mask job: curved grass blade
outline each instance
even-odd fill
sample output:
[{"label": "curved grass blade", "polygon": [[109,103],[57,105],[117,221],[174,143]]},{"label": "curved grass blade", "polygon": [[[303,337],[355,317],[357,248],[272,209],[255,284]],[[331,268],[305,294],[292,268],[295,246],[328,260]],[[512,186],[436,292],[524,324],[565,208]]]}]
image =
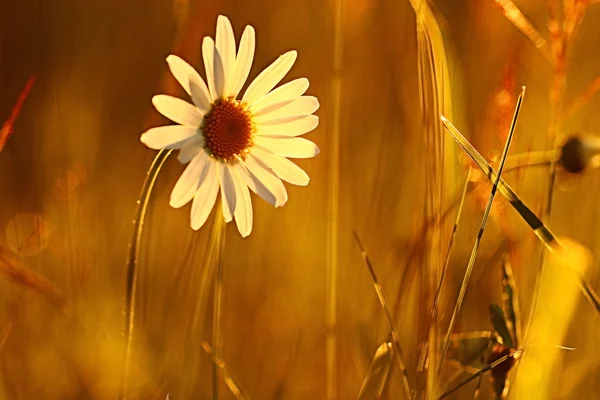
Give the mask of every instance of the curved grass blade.
[{"label": "curved grass blade", "polygon": [[[453,125],[445,117],[441,116],[441,120],[452,136],[478,166],[485,175],[492,181],[498,181],[498,191],[507,199],[512,206],[521,216],[540,240],[551,252],[564,251],[563,247],[552,232],[549,229],[522,201],[511,187],[501,178],[498,179],[497,173]],[[600,313],[600,299],[582,274],[576,271],[580,279],[580,286],[583,293],[599,315]]]},{"label": "curved grass blade", "polygon": [[493,181],[493,186],[491,192],[481,223],[464,276],[459,293],[451,318],[440,356],[440,361],[438,367],[438,376],[442,367],[444,358],[447,352],[450,338],[453,332],[457,319],[473,269],[476,258],[486,224],[489,217],[495,194],[497,190],[501,175],[508,153],[518,118],[525,91],[525,87],[523,87],[516,104],[515,111],[506,143],[503,151],[497,176]]},{"label": "curved grass blade", "polygon": [[386,342],[381,345],[377,350],[361,387],[357,400],[365,400],[380,399],[383,395],[387,378],[391,369],[393,356],[392,343]]},{"label": "curved grass blade", "polygon": [[169,150],[163,149],[158,152],[147,172],[142,188],[140,196],[137,202],[137,207],[134,222],[133,236],[130,245],[127,263],[126,293],[125,304],[125,325],[124,340],[125,338],[123,361],[121,380],[119,387],[119,399],[124,400],[126,396],[129,375],[131,352],[134,324],[135,300],[137,284],[139,251],[142,235],[144,221],[149,201],[155,182],[162,167],[173,150]]},{"label": "curved grass blade", "polygon": [[405,359],[399,340],[399,336],[396,329],[394,319],[385,299],[382,287],[378,280],[377,276],[368,255],[364,249],[360,240],[356,232],[353,231],[354,236],[364,261],[371,275],[377,296],[388,320],[392,337],[392,341],[394,349],[393,353],[395,354],[400,370],[402,377],[403,386],[405,394],[407,400],[412,398],[412,393],[410,387],[407,368]]}]

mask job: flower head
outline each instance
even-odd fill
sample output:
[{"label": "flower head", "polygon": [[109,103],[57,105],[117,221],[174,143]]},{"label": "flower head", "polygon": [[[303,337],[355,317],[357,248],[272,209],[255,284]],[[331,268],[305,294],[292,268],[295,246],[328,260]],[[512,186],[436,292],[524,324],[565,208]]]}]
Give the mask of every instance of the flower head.
[{"label": "flower head", "polygon": [[309,175],[287,158],[311,158],[320,152],[315,144],[299,136],[311,131],[318,126],[318,117],[312,114],[319,108],[319,102],[314,96],[303,96],[309,86],[307,78],[299,78],[275,88],[292,67],[297,57],[296,51],[290,51],[282,55],[258,75],[250,84],[240,100],[238,96],[249,74],[254,55],[256,33],[250,25],[244,29],[237,52],[232,26],[225,16],[218,16],[216,41],[206,36],[201,44],[208,86],[194,68],[176,55],[167,56],[167,62],[173,75],[191,97],[194,105],[169,95],[155,95],[151,101],[159,112],[179,125],[164,126],[150,129],[141,136],[141,141],[152,149],[180,149],[178,159],[183,164],[188,164],[171,193],[170,205],[177,209],[191,201],[191,227],[196,230],[205,223],[215,203],[220,188],[224,220],[229,223],[234,217],[240,234],[245,237],[251,233],[253,215],[249,189],[276,207],[283,206],[288,198],[282,180],[297,185],[308,185]]}]

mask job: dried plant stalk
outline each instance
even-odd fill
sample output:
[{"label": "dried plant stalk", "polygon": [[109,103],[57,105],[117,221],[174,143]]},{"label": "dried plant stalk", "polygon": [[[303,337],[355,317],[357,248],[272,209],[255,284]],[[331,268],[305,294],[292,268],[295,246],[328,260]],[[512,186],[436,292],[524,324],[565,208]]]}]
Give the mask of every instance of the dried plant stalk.
[{"label": "dried plant stalk", "polygon": [[546,41],[515,5],[511,0],[495,0],[502,10],[507,19],[514,24],[517,29],[523,34],[540,50],[542,54],[548,61],[552,62],[552,56],[550,47]]},{"label": "dried plant stalk", "polygon": [[[427,220],[441,221],[444,209],[445,199],[444,174],[452,175],[454,163],[444,169],[445,156],[447,151],[442,127],[437,117],[442,113],[452,115],[452,104],[447,55],[441,30],[429,5],[423,0],[409,0],[416,14],[419,91],[424,132],[429,155],[426,166],[426,198],[425,213]],[[427,255],[424,266],[422,280],[431,296],[435,293],[443,265],[442,227],[435,225],[430,233]],[[428,333],[428,341],[430,348],[438,350],[438,322],[434,320]],[[437,373],[434,368],[429,368],[427,378],[426,393],[433,397],[437,379]],[[437,350],[429,353],[430,365],[435,365],[437,361]]]},{"label": "dried plant stalk", "polygon": [[18,254],[0,245],[0,272],[15,282],[34,290],[43,295],[62,312],[68,313],[69,309],[67,307],[65,299],[62,293],[53,283],[43,276],[28,267]]},{"label": "dried plant stalk", "polygon": [[220,372],[227,387],[235,398],[239,400],[250,400],[249,396],[242,388],[238,380],[234,379],[234,378],[230,370],[222,359],[217,356],[214,350],[207,342],[201,341],[200,345],[203,350],[212,360],[214,366],[219,369]]},{"label": "dried plant stalk", "polygon": [[326,348],[326,393],[327,399],[337,399],[337,306],[338,252],[339,196],[340,162],[340,136],[343,56],[343,24],[344,0],[335,0],[334,29],[333,75],[331,83],[332,101],[332,113],[331,146],[329,162],[328,210],[327,227],[327,306],[326,321],[327,325]]}]

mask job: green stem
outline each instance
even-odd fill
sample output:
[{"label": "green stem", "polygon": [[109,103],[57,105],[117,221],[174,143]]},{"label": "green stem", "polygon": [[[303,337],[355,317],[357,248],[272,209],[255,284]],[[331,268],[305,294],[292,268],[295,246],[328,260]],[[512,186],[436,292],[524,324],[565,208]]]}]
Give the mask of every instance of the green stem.
[{"label": "green stem", "polygon": [[[220,222],[218,227],[219,231],[218,242],[218,259],[217,268],[215,272],[214,281],[213,321],[213,352],[215,359],[222,359],[221,319],[222,305],[223,279],[223,273],[224,267],[223,262],[223,258],[226,239],[226,224],[224,224],[222,219],[217,213],[215,216]],[[213,372],[212,376],[213,382],[213,399],[218,400],[219,396],[219,366],[213,361]]]},{"label": "green stem", "polygon": [[138,265],[139,251],[144,221],[151,193],[159,173],[166,160],[173,150],[162,149],[156,156],[147,172],[137,204],[137,208],[133,222],[134,227],[133,234],[130,244],[127,265],[126,292],[125,305],[125,325],[124,336],[125,340],[122,371],[119,389],[119,399],[124,400],[126,397],[129,378],[131,359],[131,352],[134,324],[135,299],[137,283]]}]

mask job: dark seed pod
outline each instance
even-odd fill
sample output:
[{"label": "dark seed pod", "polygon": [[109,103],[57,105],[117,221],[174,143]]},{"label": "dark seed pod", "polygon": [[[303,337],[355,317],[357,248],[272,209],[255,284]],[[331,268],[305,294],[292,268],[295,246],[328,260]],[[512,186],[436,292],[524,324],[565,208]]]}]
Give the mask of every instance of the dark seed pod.
[{"label": "dark seed pod", "polygon": [[561,146],[559,162],[565,170],[570,173],[577,174],[581,173],[587,167],[589,160],[586,143],[584,141],[580,136],[572,136]]}]

